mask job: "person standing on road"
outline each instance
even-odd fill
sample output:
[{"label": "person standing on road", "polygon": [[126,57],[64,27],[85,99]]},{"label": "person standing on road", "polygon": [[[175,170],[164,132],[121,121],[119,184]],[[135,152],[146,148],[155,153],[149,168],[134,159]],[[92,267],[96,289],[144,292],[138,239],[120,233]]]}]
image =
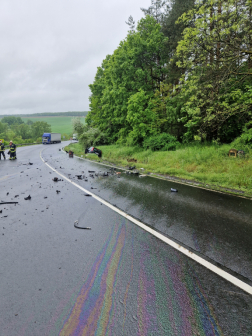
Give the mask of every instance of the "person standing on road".
[{"label": "person standing on road", "polygon": [[13,160],[17,159],[16,154],[16,146],[11,140],[10,143],[10,151],[9,149],[10,158],[8,159]]},{"label": "person standing on road", "polygon": [[4,160],[6,159],[4,151],[5,147],[3,142],[2,141],[1,139],[0,141],[0,159],[1,161],[1,156],[3,156]]}]

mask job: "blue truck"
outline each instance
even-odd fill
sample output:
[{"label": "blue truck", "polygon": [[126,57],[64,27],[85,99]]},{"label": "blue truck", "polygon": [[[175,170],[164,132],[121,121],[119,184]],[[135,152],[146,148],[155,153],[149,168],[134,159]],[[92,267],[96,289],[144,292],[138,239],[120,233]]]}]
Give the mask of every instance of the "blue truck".
[{"label": "blue truck", "polygon": [[42,144],[48,144],[61,143],[61,134],[59,133],[44,133],[42,137]]}]

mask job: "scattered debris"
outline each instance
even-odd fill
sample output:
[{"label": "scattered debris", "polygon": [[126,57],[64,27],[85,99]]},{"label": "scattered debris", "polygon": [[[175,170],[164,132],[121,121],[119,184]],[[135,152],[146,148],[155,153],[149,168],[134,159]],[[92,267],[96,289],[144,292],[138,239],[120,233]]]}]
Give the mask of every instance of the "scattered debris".
[{"label": "scattered debris", "polygon": [[33,165],[33,163],[29,162],[29,165]]},{"label": "scattered debris", "polygon": [[133,158],[131,159],[127,159],[127,162],[133,162],[137,163],[137,160]]},{"label": "scattered debris", "polygon": [[136,169],[136,166],[130,166],[129,165],[128,170],[132,170]]},{"label": "scattered debris", "polygon": [[173,188],[171,188],[171,192],[178,192],[178,190]]},{"label": "scattered debris", "polygon": [[18,204],[18,202],[1,202],[0,205],[11,204]]},{"label": "scattered debris", "polygon": [[147,175],[146,175],[142,174],[144,175],[139,175],[139,177],[147,177]]},{"label": "scattered debris", "polygon": [[57,194],[61,192],[62,191],[56,190],[56,192]]},{"label": "scattered debris", "polygon": [[121,174],[121,172],[116,172],[117,175]]},{"label": "scattered debris", "polygon": [[62,181],[62,180],[56,177],[55,176],[52,180],[55,182],[57,182]]},{"label": "scattered debris", "polygon": [[95,171],[92,171],[88,170],[89,173],[95,173]]},{"label": "scattered debris", "polygon": [[14,198],[20,197],[19,196],[19,195],[15,195]]},{"label": "scattered debris", "polygon": [[31,196],[30,195],[25,198],[23,199],[26,200],[31,200]]},{"label": "scattered debris", "polygon": [[78,224],[78,220],[74,222],[74,227],[80,229],[92,230],[91,229],[90,227],[79,227]]},{"label": "scattered debris", "polygon": [[79,180],[83,179],[82,178],[82,175],[76,175]]},{"label": "scattered debris", "polygon": [[96,189],[98,188],[91,187],[91,189]]},{"label": "scattered debris", "polygon": [[92,197],[92,195],[88,194],[86,194],[83,196]]}]

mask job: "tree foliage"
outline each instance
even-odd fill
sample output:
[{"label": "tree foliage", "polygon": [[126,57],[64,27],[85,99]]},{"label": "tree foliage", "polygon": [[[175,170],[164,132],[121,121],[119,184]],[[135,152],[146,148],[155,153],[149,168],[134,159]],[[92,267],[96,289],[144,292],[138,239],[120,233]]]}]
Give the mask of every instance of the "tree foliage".
[{"label": "tree foliage", "polygon": [[185,105],[184,110],[188,113],[188,118],[183,120],[188,128],[187,136],[198,133],[202,138],[219,138],[225,141],[229,141],[241,131],[244,124],[251,118],[252,88],[252,71],[251,62],[252,48],[251,43],[252,25],[251,20],[252,2],[247,0],[230,0],[226,1],[214,0],[208,0],[202,5],[182,15],[178,22],[185,22],[190,26],[183,31],[183,38],[178,42],[177,54],[179,58],[177,65],[187,71],[182,79],[182,90],[189,98]]},{"label": "tree foliage", "polygon": [[87,128],[82,132],[87,132],[88,128],[99,129],[104,135],[108,143],[144,144],[145,139],[158,136],[165,133],[174,136],[179,140],[190,141],[195,138],[203,140],[216,140],[224,142],[231,142],[243,132],[245,124],[251,121],[252,89],[252,0],[171,0],[151,0],[151,7],[142,10],[144,15],[135,28],[135,21],[131,16],[127,23],[130,29],[126,37],[112,55],[108,55],[98,69],[94,81],[91,85],[90,108],[87,118]]},{"label": "tree foliage", "polygon": [[51,126],[46,122],[37,121],[32,123],[29,119],[25,124],[20,117],[9,116],[2,119],[0,123],[0,139],[3,139],[7,141],[14,140],[16,143],[31,142],[37,141],[38,138],[41,138],[44,132],[51,132]]},{"label": "tree foliage", "polygon": [[[143,113],[151,110],[149,102],[154,96],[156,90],[160,90],[161,83],[165,80],[167,74],[166,67],[166,57],[167,39],[161,31],[161,25],[156,23],[155,19],[151,16],[147,16],[138,23],[136,31],[130,31],[126,39],[121,42],[119,46],[111,56],[107,56],[102,65],[97,72],[94,83],[90,85],[92,94],[90,98],[90,112],[87,117],[87,123],[93,127],[99,127],[105,133],[110,141],[115,141],[121,138],[123,139],[135,134],[139,131],[142,133],[136,137],[140,142],[142,137],[151,132],[152,126],[145,127],[142,125],[150,122],[157,117],[149,116],[143,117]],[[135,110],[139,117],[134,116]]]}]

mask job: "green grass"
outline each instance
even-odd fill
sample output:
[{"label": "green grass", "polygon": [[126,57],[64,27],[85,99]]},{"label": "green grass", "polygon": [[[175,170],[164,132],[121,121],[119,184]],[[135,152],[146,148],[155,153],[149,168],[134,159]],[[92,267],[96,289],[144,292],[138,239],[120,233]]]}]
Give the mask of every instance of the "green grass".
[{"label": "green grass", "polygon": [[[178,177],[188,180],[192,180],[217,190],[220,188],[234,189],[243,191],[245,195],[252,196],[252,149],[246,158],[240,158],[228,157],[228,152],[231,145],[213,146],[202,145],[182,147],[174,151],[164,152],[160,151],[154,152],[150,150],[146,151],[138,147],[124,147],[116,145],[99,146],[103,153],[102,160],[93,154],[88,154],[86,157],[93,160],[105,161],[112,162],[121,166],[128,166],[133,164],[138,168],[144,168],[145,172],[149,172]],[[85,157],[84,151],[80,144],[73,144],[69,146],[77,155]],[[135,158],[138,163],[128,163],[127,159]]]},{"label": "green grass", "polygon": [[[76,117],[66,116],[67,117],[61,116],[57,117],[53,116],[55,117],[22,117],[22,120],[25,122],[30,119],[31,120],[35,122],[36,121],[42,121],[46,122],[51,125],[52,132],[56,133],[67,134],[73,134],[72,123],[72,119]],[[82,121],[85,118],[81,118]]]}]

